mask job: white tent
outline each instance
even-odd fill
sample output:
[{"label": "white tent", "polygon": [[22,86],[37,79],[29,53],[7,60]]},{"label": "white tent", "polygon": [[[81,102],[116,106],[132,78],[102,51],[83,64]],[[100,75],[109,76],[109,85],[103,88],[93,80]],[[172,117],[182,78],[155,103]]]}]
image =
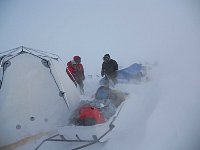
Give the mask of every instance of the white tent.
[{"label": "white tent", "polygon": [[71,80],[68,76],[65,71],[65,66],[57,55],[48,53],[41,51],[28,48],[22,46],[2,53],[0,53],[0,147],[14,143],[23,139],[40,133],[46,131],[50,131],[54,129],[57,125],[66,125],[71,114],[78,104],[80,100],[79,96],[79,92],[76,88]]}]

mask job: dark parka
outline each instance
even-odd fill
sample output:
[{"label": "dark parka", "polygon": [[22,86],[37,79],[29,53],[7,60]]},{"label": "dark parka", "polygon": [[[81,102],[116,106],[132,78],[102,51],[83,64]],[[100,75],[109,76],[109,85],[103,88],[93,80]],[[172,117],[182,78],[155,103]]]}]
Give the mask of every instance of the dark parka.
[{"label": "dark parka", "polygon": [[110,59],[109,62],[103,62],[102,64],[101,75],[104,76],[105,74],[109,76],[108,77],[112,78],[116,78],[117,74],[117,72],[116,72],[118,69],[118,65],[116,61],[112,59]]}]

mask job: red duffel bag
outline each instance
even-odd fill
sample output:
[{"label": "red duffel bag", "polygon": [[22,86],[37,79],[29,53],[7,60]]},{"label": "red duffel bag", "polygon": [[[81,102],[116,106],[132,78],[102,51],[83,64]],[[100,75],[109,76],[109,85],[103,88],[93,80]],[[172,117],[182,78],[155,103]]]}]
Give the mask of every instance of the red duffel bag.
[{"label": "red duffel bag", "polygon": [[98,124],[106,122],[105,121],[105,120],[100,110],[101,109],[99,109],[95,107],[91,106],[87,105],[89,106],[84,106],[80,108],[79,113],[79,118],[81,122],[81,124],[86,126]]}]

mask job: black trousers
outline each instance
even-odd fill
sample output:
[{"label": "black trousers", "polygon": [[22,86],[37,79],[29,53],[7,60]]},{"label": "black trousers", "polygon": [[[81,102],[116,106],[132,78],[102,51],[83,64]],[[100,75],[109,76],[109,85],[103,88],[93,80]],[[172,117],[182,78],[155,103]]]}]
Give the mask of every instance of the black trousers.
[{"label": "black trousers", "polygon": [[111,80],[115,86],[116,83],[117,85],[117,80],[116,75],[107,75],[105,78],[106,82],[110,83],[109,82],[109,80]]}]

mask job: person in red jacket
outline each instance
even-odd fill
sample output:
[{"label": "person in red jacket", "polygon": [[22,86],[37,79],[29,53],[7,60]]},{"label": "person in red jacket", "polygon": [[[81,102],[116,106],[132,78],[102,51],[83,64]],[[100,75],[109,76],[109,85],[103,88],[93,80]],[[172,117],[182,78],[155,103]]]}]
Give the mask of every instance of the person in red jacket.
[{"label": "person in red jacket", "polygon": [[66,71],[71,80],[73,81],[76,87],[77,87],[77,83],[75,78],[76,70],[76,62],[73,60],[69,61],[67,64]]},{"label": "person in red jacket", "polygon": [[83,94],[84,92],[84,88],[83,88],[84,86],[83,81],[85,80],[84,69],[82,64],[81,63],[81,57],[77,56],[74,56],[72,61],[71,59],[71,61],[67,63],[67,66],[66,71],[69,76],[71,79],[75,84],[77,86],[78,83],[80,89],[80,93]]},{"label": "person in red jacket", "polygon": [[76,63],[76,72],[77,76],[75,77],[76,81],[78,84],[79,85],[81,94],[85,93],[84,92],[83,86],[84,87],[83,81],[85,80],[84,69],[82,64],[81,63],[81,57],[79,56],[74,56],[73,59]]}]

